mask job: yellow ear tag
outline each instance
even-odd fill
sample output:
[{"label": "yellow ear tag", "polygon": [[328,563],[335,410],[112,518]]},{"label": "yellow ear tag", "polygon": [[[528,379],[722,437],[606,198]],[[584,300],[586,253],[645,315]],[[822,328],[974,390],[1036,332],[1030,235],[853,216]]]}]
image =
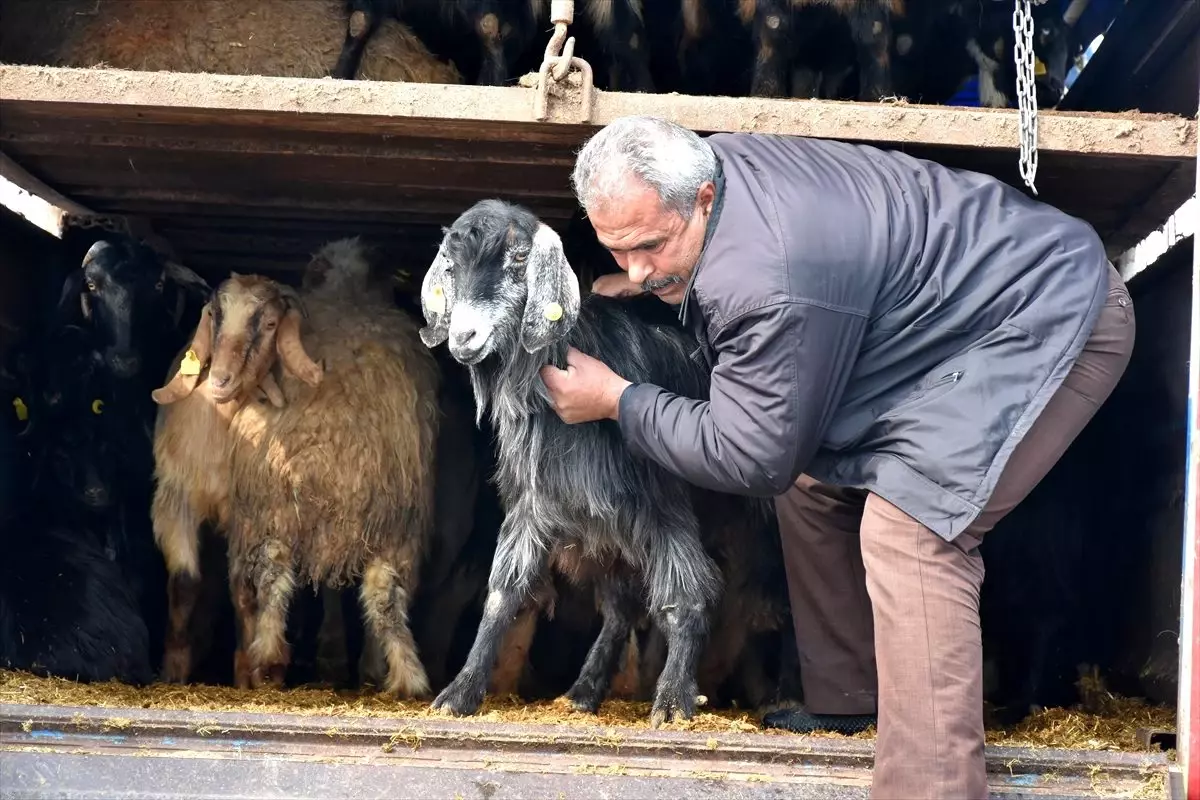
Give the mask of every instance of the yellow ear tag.
[{"label": "yellow ear tag", "polygon": [[1047,73],[1047,69],[1044,63],[1040,59],[1035,57],[1034,68],[1035,76],[1039,77],[1043,76]]},{"label": "yellow ear tag", "polygon": [[563,308],[558,302],[549,302],[544,309],[544,314],[545,318],[551,321],[556,321],[560,320],[563,314]]},{"label": "yellow ear tag", "polygon": [[29,416],[28,409],[21,397],[15,397],[12,402],[18,420],[23,422],[28,420]]},{"label": "yellow ear tag", "polygon": [[180,374],[186,376],[194,376],[199,374],[201,369],[201,364],[194,350],[189,349],[181,363],[179,370]]},{"label": "yellow ear tag", "polygon": [[429,311],[439,315],[445,313],[445,297],[444,292],[441,286],[436,286],[432,289],[431,296],[428,302]]},{"label": "yellow ear tag", "polygon": [[101,415],[103,412],[104,401],[100,399],[93,399],[91,406],[92,413],[95,415]]}]

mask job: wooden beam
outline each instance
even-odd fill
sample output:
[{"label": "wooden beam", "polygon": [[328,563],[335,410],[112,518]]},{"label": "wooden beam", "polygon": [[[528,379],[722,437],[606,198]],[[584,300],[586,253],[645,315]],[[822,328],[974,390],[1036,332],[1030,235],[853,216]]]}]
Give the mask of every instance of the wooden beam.
[{"label": "wooden beam", "polygon": [[[426,134],[479,139],[481,123],[493,127],[511,125],[563,140],[584,138],[590,129],[628,114],[656,114],[702,132],[735,131],[801,135],[895,145],[922,143],[940,146],[1016,151],[1019,119],[1015,110],[809,100],[714,97],[596,91],[593,116],[588,125],[576,125],[576,109],[568,102],[551,102],[548,124],[532,123],[533,88],[358,81],[0,65],[0,103],[182,109],[191,117],[210,116],[216,124],[233,112],[322,118],[354,130],[369,119],[377,132],[388,129],[401,136],[413,122]],[[1074,113],[1041,111],[1038,142],[1041,151],[1120,157],[1194,159],[1197,140],[1197,121],[1168,115]]]},{"label": "wooden beam", "polygon": [[58,238],[62,238],[65,220],[68,215],[89,216],[93,213],[83,206],[64,196],[28,172],[4,153],[0,153],[0,203],[32,224]]}]

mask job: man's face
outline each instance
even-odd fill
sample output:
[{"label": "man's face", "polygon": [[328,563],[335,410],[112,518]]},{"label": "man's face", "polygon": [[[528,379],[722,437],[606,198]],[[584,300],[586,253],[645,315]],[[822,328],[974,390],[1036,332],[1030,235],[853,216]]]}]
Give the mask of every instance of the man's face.
[{"label": "man's face", "polygon": [[655,191],[635,178],[629,178],[617,198],[587,212],[601,245],[610,251],[619,267],[626,272],[631,282],[641,285],[666,303],[677,304],[683,302],[688,282],[702,251],[706,225],[715,193],[712,183],[705,183],[698,193],[695,211],[687,221],[668,209],[663,208]]}]

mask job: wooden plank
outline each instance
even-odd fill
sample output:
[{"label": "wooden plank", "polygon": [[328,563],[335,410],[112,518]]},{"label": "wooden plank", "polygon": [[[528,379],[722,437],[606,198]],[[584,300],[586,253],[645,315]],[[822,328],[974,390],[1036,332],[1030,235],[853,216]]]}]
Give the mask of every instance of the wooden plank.
[{"label": "wooden plank", "polygon": [[[332,125],[410,133],[437,128],[443,135],[481,137],[480,122],[505,139],[519,134],[523,128],[580,140],[588,129],[628,114],[657,114],[699,131],[750,131],[899,144],[919,141],[940,146],[1014,150],[1018,140],[1017,111],[897,104],[596,92],[591,126],[574,125],[576,110],[568,104],[550,103],[549,126],[530,123],[535,91],[527,88],[356,81],[17,66],[0,66],[0,103],[34,103],[68,107],[89,106],[94,108],[135,107],[150,115],[152,109],[184,109],[191,119],[215,122],[241,113],[321,118]],[[1100,156],[1194,159],[1197,139],[1196,120],[1160,115],[1121,115],[1041,112],[1038,147],[1045,152],[1083,153]],[[519,127],[504,132],[495,123],[511,123]]]}]

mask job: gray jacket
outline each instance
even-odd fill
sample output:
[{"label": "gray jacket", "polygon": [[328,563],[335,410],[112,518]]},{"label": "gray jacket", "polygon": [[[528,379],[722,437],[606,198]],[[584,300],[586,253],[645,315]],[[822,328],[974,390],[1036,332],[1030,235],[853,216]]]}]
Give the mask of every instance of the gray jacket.
[{"label": "gray jacket", "polygon": [[698,403],[644,383],[627,388],[620,400],[620,426],[629,447],[697,485],[733,493],[766,496],[781,494],[803,473],[829,483],[871,490],[950,541],[972,523],[991,495],[1010,454],[1071,368],[1094,325],[1106,297],[1108,264],[1102,243],[1092,227],[985,175],[951,169],[897,152],[826,140],[750,134],[720,134],[709,137],[723,169],[707,239],[681,311],[713,367],[710,400]]}]

